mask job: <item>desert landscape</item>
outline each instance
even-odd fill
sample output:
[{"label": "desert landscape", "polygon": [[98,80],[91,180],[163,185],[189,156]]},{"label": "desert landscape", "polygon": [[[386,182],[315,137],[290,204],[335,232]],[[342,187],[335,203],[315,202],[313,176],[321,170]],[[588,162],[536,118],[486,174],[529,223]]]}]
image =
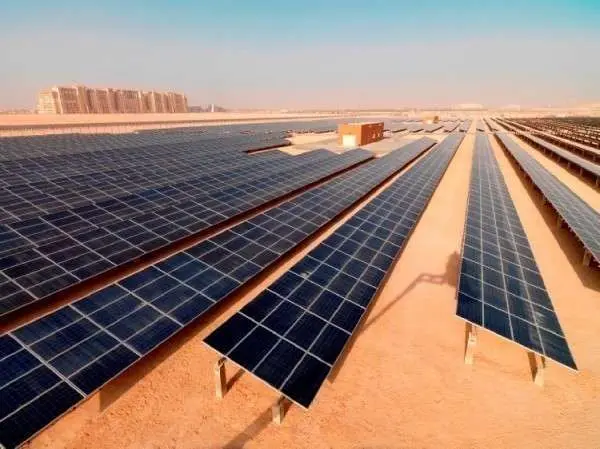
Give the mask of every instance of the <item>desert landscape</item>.
[{"label": "desert landscape", "polygon": [[[576,373],[549,360],[545,369],[543,388],[534,384],[535,368],[524,348],[483,329],[478,333],[472,366],[464,363],[466,337],[465,322],[456,317],[457,286],[471,166],[478,121],[473,122],[385,283],[309,411],[288,403],[282,425],[273,424],[271,409],[277,398],[276,392],[234,364],[226,363],[227,391],[222,401],[215,398],[214,367],[219,355],[202,343],[204,338],[289,269],[413,165],[408,166],[321,231],[306,244],[286,256],[237,293],[219,309],[185,328],[30,441],[31,448],[103,448],[176,447],[180,448],[257,447],[473,447],[519,447],[524,441],[533,448],[588,448],[600,444],[600,434],[595,423],[600,420],[599,394],[600,348],[595,336],[600,297],[600,279],[597,268],[581,265],[581,248],[568,230],[554,227],[553,213],[501,148],[488,127],[490,141],[579,369]],[[600,208],[600,195],[593,185],[516,137],[517,143],[594,209]],[[343,153],[333,133],[296,136],[284,151],[296,156],[320,147]],[[421,133],[401,132],[363,147],[380,156],[421,138]],[[428,136],[440,142],[447,136],[437,130]]]},{"label": "desert landscape", "polygon": [[599,449],[600,440],[600,57],[600,10],[596,2],[469,2],[342,1],[113,2],[6,0],[0,9],[0,418],[0,449]]}]

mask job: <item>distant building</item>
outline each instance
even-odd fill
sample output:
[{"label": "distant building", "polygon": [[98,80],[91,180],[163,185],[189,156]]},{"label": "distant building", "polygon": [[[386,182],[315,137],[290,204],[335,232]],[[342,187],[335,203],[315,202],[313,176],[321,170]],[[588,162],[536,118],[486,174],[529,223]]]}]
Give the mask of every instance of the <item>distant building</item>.
[{"label": "distant building", "polygon": [[139,90],[106,88],[102,89],[79,86],[57,86],[39,92],[36,109],[39,114],[64,114],[113,113],[183,113],[188,112],[188,105],[186,95],[179,93],[144,92]]},{"label": "distant building", "polygon": [[58,93],[51,89],[41,91],[38,95],[38,99],[36,109],[39,114],[56,114],[60,113],[58,110]]}]

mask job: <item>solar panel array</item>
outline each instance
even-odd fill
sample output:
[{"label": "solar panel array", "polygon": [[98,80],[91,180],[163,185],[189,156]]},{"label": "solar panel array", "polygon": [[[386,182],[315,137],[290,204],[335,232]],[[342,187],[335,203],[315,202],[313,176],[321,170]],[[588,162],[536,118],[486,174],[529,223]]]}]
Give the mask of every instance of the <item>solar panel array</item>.
[{"label": "solar panel array", "polygon": [[322,132],[335,130],[338,124],[348,119],[332,119],[328,120],[319,120],[265,123],[261,124],[233,124],[217,126],[192,126],[155,130],[144,130],[133,133],[117,134],[61,134],[38,136],[4,137],[0,139],[0,161],[57,155],[61,155],[110,149],[122,149],[156,145],[194,142],[200,145],[209,145],[217,141],[227,140],[230,147],[235,147],[242,151],[272,145],[278,142],[284,144],[284,138],[292,132]]},{"label": "solar panel array", "polygon": [[[114,377],[223,299],[326,224],[386,179],[436,143],[424,137],[383,157],[361,166],[272,209],[121,281],[13,331],[1,340],[0,364],[4,367],[0,395],[8,398],[0,420],[1,443],[11,447],[25,440],[66,411],[70,407]],[[48,377],[41,384],[37,383],[40,376]]]},{"label": "solar panel array", "polygon": [[497,133],[496,137],[501,144],[528,176],[580,241],[596,262],[600,264],[600,214],[591,207],[559,180],[523,149],[506,133]]},{"label": "solar panel array", "polygon": [[423,125],[423,128],[424,132],[428,132],[429,133],[434,132],[445,127],[441,124],[437,123],[432,123],[434,124],[427,124]]},{"label": "solar panel array", "polygon": [[468,132],[469,128],[470,129],[472,122],[472,120],[466,120],[462,122],[459,128],[459,132]]},{"label": "solar panel array", "polygon": [[525,131],[532,132],[537,136],[553,144],[561,146],[569,151],[579,153],[591,160],[595,162],[600,156],[600,150],[591,146],[556,135],[541,130],[539,126],[535,126],[535,123],[530,123],[529,121],[525,121],[525,123],[517,122],[512,119],[509,123],[516,126]]},{"label": "solar panel array", "polygon": [[269,160],[290,158],[284,153],[274,151],[266,153],[262,159],[243,157],[233,148],[225,147],[222,143],[199,149],[192,144],[178,144],[149,148],[136,148],[125,151],[115,150],[56,157],[52,157],[53,161],[32,159],[27,167],[22,164],[22,160],[0,163],[2,179],[0,210],[0,223],[9,223],[113,199],[126,198],[130,195],[144,194],[146,190],[170,187],[186,188],[188,183],[194,183],[199,177],[212,172],[224,172],[226,166],[235,169],[251,164],[265,163]]},{"label": "solar panel array", "polygon": [[460,124],[460,122],[452,122],[445,124],[443,132],[449,133],[452,132],[456,130]]},{"label": "solar panel array", "polygon": [[1,226],[0,230],[3,252],[0,256],[0,316],[39,300],[180,239],[206,229],[276,198],[372,157],[371,153],[363,150],[352,150],[336,157],[328,152],[319,152],[300,157],[289,157],[256,165],[251,156],[242,156],[251,163],[235,169],[214,174],[208,173],[184,184],[149,190],[139,194],[111,200]]},{"label": "solar panel array", "polygon": [[490,130],[493,132],[499,131],[499,129],[495,124],[493,120],[489,118],[486,118],[485,121]]},{"label": "solar panel array", "polygon": [[303,407],[309,407],[325,379],[352,335],[426,206],[462,139],[462,135],[452,134],[339,228],[265,291],[225,322],[204,340],[207,344]]},{"label": "solar panel array", "polygon": [[464,319],[573,369],[577,368],[540,273],[529,243],[486,135],[478,134],[476,138],[467,209],[457,301],[457,315]]},{"label": "solar panel array", "polygon": [[551,138],[555,143],[562,144],[567,148],[576,149],[594,157],[600,156],[600,128],[598,125],[598,119],[593,117],[583,117],[551,118],[545,117],[543,118],[519,119],[513,119],[510,121],[526,125],[540,131]]},{"label": "solar panel array", "polygon": [[184,144],[195,144],[201,147],[226,144],[231,149],[235,148],[239,152],[255,148],[288,143],[284,139],[287,135],[285,131],[267,132],[261,132],[257,129],[253,134],[242,133],[231,128],[219,127],[204,128],[189,128],[175,132],[147,132],[120,134],[65,134],[42,136],[14,137],[0,138],[0,162],[19,161],[26,164],[33,159],[50,162],[56,157],[79,154],[83,155],[97,152],[131,148],[155,147],[163,145]]},{"label": "solar panel array", "polygon": [[528,132],[520,132],[518,136],[522,137],[526,141],[535,145],[557,156],[571,164],[590,174],[596,178],[596,180],[600,179],[600,165],[594,163],[590,161],[578,156],[567,150],[565,150],[534,135]]}]

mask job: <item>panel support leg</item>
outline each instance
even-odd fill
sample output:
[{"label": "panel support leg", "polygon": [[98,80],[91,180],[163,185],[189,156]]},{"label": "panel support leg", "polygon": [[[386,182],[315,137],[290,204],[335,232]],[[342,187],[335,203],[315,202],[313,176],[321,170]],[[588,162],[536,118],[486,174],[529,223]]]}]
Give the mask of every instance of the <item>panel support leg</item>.
[{"label": "panel support leg", "polygon": [[542,387],[544,386],[545,370],[545,366],[546,364],[544,356],[539,356],[534,353],[530,353],[530,357],[535,361],[534,372],[534,382],[537,386]]},{"label": "panel support leg", "polygon": [[466,329],[467,337],[465,350],[464,363],[468,365],[472,365],[473,363],[474,352],[477,340],[476,327],[471,323],[466,323]]},{"label": "panel support leg", "polygon": [[284,404],[285,406],[285,398],[282,396],[277,399],[277,400],[272,406],[272,420],[274,424],[281,425],[285,414]]},{"label": "panel support leg", "polygon": [[557,218],[556,224],[559,229],[562,228],[563,224],[563,220],[562,219],[559,215]]},{"label": "panel support leg", "polygon": [[226,358],[222,357],[216,362],[214,367],[215,385],[215,393],[217,399],[222,399],[227,392],[227,388],[225,366]]},{"label": "panel support leg", "polygon": [[591,265],[592,255],[590,251],[586,250],[584,252],[583,259],[582,261],[584,266],[589,266]]}]

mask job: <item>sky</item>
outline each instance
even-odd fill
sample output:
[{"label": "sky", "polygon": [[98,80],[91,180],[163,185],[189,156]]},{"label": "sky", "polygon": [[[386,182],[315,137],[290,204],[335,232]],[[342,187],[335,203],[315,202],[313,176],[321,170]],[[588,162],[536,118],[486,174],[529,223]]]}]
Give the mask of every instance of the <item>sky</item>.
[{"label": "sky", "polygon": [[443,106],[461,103],[479,103],[490,107],[514,104],[525,106],[567,106],[600,102],[600,0],[467,1],[427,0],[329,0],[93,0],[0,0],[0,108],[33,108],[37,91],[55,85],[83,84],[91,86],[183,91],[191,105],[217,104],[232,108],[387,108]]}]

